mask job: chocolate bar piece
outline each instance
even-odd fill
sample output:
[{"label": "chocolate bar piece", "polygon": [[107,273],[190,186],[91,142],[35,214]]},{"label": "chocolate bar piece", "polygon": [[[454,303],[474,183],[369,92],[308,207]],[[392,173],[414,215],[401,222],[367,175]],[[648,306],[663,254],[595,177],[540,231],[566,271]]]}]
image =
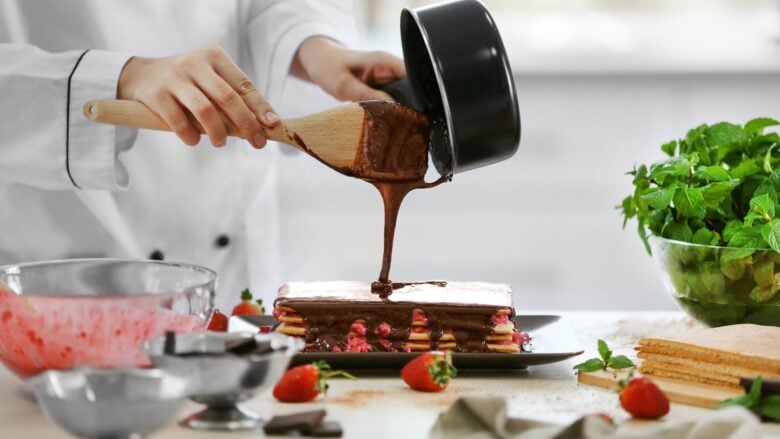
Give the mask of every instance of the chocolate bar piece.
[{"label": "chocolate bar piece", "polygon": [[336,421],[324,421],[318,426],[311,430],[309,434],[313,437],[340,437],[344,434],[340,424]]},{"label": "chocolate bar piece", "polygon": [[327,411],[321,410],[302,412],[289,415],[275,416],[264,425],[264,432],[269,435],[284,435],[294,433],[310,435],[315,429],[321,425]]},{"label": "chocolate bar piece", "polygon": [[484,352],[515,353],[520,351],[522,343],[528,340],[515,328],[511,291],[508,285],[478,282],[424,282],[403,284],[386,298],[372,293],[370,284],[363,282],[314,282],[310,283],[287,283],[280,288],[275,303],[274,314],[280,323],[276,330],[285,334],[305,338],[307,352],[332,352],[407,351],[451,350],[457,352]]},{"label": "chocolate bar piece", "polygon": [[167,355],[176,355],[176,336],[175,332],[171,331],[166,331],[165,335],[163,352]]}]

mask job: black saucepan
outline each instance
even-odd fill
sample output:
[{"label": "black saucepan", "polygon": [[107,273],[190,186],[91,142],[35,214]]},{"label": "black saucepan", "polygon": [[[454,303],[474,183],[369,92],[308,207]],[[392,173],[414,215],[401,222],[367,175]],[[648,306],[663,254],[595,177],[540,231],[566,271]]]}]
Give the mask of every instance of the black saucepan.
[{"label": "black saucepan", "polygon": [[457,0],[414,9],[406,8],[401,13],[401,37],[408,78],[382,87],[398,101],[422,111],[432,122],[432,140],[431,155],[439,174],[448,175],[491,164],[512,157],[519,144],[521,127],[513,76],[501,37],[489,12],[483,4],[476,0]]}]

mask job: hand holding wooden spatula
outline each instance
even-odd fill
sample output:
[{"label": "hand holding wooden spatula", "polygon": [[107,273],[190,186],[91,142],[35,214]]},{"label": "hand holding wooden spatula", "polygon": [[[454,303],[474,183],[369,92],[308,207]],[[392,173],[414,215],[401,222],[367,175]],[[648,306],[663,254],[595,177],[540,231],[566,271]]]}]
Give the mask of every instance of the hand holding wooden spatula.
[{"label": "hand holding wooden spatula", "polygon": [[[381,101],[369,101],[358,103],[350,103],[306,117],[283,120],[272,129],[265,129],[268,138],[300,149],[332,168],[344,174],[369,180],[409,180],[421,178],[427,167],[427,148],[430,130],[426,116],[404,105]],[[164,121],[141,102],[129,100],[96,100],[85,103],[84,115],[92,121],[138,128],[166,131],[173,131]],[[241,137],[240,133],[230,121],[225,119],[229,136]],[[201,125],[193,122],[201,133],[205,133]]]}]

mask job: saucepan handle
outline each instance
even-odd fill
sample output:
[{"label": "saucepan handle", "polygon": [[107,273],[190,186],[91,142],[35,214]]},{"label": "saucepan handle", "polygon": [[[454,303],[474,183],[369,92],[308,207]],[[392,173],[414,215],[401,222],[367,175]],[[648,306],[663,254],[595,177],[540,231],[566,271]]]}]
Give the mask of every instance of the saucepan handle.
[{"label": "saucepan handle", "polygon": [[377,86],[375,87],[391,95],[395,101],[413,108],[419,111],[422,111],[422,106],[415,93],[408,78],[404,78],[394,82]]}]

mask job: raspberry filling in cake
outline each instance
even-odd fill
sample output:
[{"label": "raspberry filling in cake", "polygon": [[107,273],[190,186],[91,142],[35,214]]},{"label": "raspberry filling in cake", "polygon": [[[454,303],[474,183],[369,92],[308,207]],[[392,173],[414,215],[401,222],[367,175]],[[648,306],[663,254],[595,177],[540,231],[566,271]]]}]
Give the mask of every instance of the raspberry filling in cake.
[{"label": "raspberry filling in cake", "polygon": [[484,353],[488,352],[509,353],[519,352],[523,344],[528,342],[528,335],[522,333],[515,327],[511,291],[508,285],[478,282],[462,282],[410,283],[396,290],[387,298],[371,293],[371,284],[359,282],[314,282],[310,283],[288,283],[281,287],[275,302],[274,315],[280,323],[276,330],[285,334],[305,338],[307,352],[402,352],[440,350]]}]

